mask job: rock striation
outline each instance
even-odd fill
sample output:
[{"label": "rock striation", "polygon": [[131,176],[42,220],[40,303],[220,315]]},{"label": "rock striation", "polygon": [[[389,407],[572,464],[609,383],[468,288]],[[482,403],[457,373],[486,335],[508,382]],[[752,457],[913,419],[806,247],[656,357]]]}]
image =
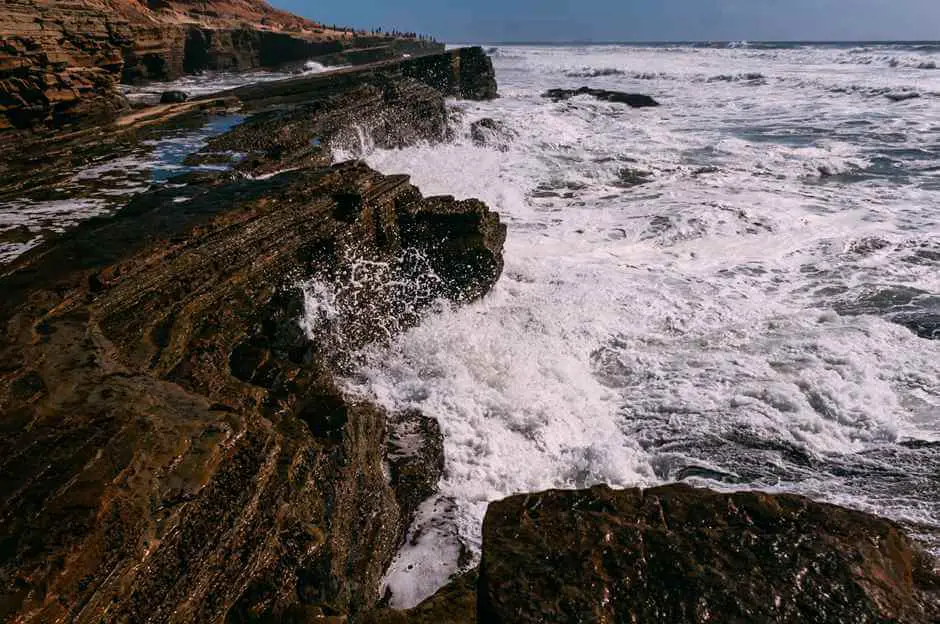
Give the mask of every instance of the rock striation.
[{"label": "rock striation", "polygon": [[140,2],[136,0],[3,0],[0,12],[0,130],[69,126],[79,122],[97,123],[129,108],[117,84],[174,79],[184,74],[209,70],[243,70],[314,59],[327,63],[362,63],[444,50],[442,45],[420,39],[383,36],[333,29],[274,9],[260,0],[225,0]]},{"label": "rock striation", "polygon": [[[409,275],[423,269],[408,258],[420,258],[444,277],[435,295],[477,294],[498,277],[504,229],[480,202],[421,197],[403,176],[387,177],[355,164],[283,174],[270,180],[208,186],[195,197],[168,191],[141,196],[113,219],[89,223],[15,264],[0,282],[3,292],[2,465],[3,500],[0,617],[25,622],[90,621],[147,617],[152,621],[215,621],[302,609],[361,610],[377,599],[378,582],[404,534],[409,493],[393,487],[417,478],[400,476],[390,485],[382,469],[388,415],[374,405],[344,396],[330,375],[330,363],[342,357],[335,342],[313,339],[300,328],[305,304],[298,283],[311,278],[341,287],[353,261],[396,263],[396,274]],[[402,303],[391,297],[371,299],[368,319],[345,319],[369,327],[381,313],[394,320]]]},{"label": "rock striation", "polygon": [[[0,272],[0,582],[0,620],[16,622],[195,622],[329,621],[370,611],[379,599],[379,583],[419,503],[436,487],[443,461],[440,433],[429,414],[394,414],[342,390],[335,375],[357,348],[416,322],[422,310],[442,296],[460,303],[484,295],[501,273],[505,226],[481,201],[422,196],[406,176],[382,175],[357,162],[333,165],[330,149],[355,123],[374,133],[379,144],[443,138],[447,133],[443,94],[415,78],[366,71],[330,87],[320,84],[290,107],[277,100],[252,99],[254,116],[207,147],[203,158],[236,143],[247,154],[236,171],[187,174],[133,199],[112,218],[93,219],[17,259]],[[123,149],[123,138],[102,147],[92,133],[56,141],[68,159],[85,149]],[[160,109],[199,116],[201,103],[190,101]],[[365,264],[370,278],[353,280]]]}]

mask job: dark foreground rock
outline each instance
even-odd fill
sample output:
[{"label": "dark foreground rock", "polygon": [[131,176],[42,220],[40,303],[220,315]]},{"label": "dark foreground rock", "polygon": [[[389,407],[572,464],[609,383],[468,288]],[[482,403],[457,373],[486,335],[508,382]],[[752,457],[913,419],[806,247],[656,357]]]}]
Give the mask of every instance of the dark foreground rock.
[{"label": "dark foreground rock", "polygon": [[659,106],[659,102],[647,95],[629,93],[599,89],[594,89],[586,87],[582,87],[578,89],[552,89],[543,94],[543,96],[557,102],[581,95],[588,95],[600,100],[605,101],[625,104],[634,108],[654,107]]},{"label": "dark foreground rock", "polygon": [[585,491],[557,491],[513,497],[490,505],[484,525],[484,543],[478,590],[478,619],[487,623],[566,622],[784,622],[801,623],[936,622],[940,614],[940,578],[934,561],[917,549],[897,526],[887,520],[794,496],[747,492],[725,494],[678,485],[645,490],[614,491],[602,486]]}]

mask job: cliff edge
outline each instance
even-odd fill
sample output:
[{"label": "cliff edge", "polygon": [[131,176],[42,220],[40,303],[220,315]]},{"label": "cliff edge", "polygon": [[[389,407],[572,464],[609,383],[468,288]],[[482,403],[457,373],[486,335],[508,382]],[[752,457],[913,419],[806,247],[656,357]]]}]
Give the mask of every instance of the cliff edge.
[{"label": "cliff edge", "polygon": [[327,26],[274,9],[260,0],[151,1],[123,0],[3,0],[0,10],[0,131],[56,128],[107,121],[130,107],[118,84],[175,79],[181,75],[209,70],[237,71],[316,59],[325,64],[358,64],[444,50],[442,45],[412,36],[390,36]]}]

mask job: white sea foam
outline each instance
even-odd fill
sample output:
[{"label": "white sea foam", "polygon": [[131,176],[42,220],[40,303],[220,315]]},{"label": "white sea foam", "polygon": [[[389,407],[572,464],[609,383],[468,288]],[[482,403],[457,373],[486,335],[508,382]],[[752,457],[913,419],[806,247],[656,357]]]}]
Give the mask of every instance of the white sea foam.
[{"label": "white sea foam", "polygon": [[[415,530],[386,577],[396,605],[409,606],[435,590],[455,569],[461,546],[477,553],[486,502],[517,492],[605,483],[623,487],[685,479],[725,488],[755,487],[804,493],[912,522],[937,525],[940,514],[937,449],[903,446],[905,440],[940,441],[940,343],[922,339],[883,316],[840,316],[839,302],[896,285],[940,294],[940,225],[935,208],[939,201],[940,104],[927,99],[899,104],[883,97],[862,101],[850,85],[888,92],[915,84],[925,92],[940,91],[940,72],[911,81],[911,68],[841,63],[845,50],[807,47],[793,50],[605,47],[588,48],[501,47],[495,57],[502,98],[492,103],[460,103],[464,126],[452,144],[376,152],[364,136],[360,151],[379,171],[408,173],[425,193],[482,198],[509,224],[504,275],[491,294],[473,305],[439,311],[388,345],[373,348],[350,385],[392,408],[418,408],[439,419],[445,438],[447,470],[438,497],[422,507]],[[556,104],[539,96],[548,88],[582,84],[649,93],[664,104],[658,109],[634,110],[584,97]],[[472,145],[465,125],[483,116],[501,120],[519,135],[502,151]],[[707,82],[709,76],[745,77]],[[757,73],[766,84],[754,90]]]}]

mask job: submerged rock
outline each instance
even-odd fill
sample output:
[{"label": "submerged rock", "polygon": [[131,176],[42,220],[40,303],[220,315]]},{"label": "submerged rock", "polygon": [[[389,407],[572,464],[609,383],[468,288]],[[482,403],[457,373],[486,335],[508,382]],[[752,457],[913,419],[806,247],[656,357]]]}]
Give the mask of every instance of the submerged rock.
[{"label": "submerged rock", "polygon": [[161,104],[184,103],[188,98],[188,96],[185,92],[177,90],[170,90],[162,93],[160,99]]},{"label": "submerged rock", "polygon": [[661,104],[651,97],[646,95],[629,93],[599,89],[594,89],[587,87],[582,87],[578,89],[552,89],[543,94],[543,97],[551,99],[556,102],[569,99],[576,96],[583,95],[588,95],[600,100],[617,103],[622,103],[634,108],[655,107]]},{"label": "submerged rock", "polygon": [[[867,286],[851,298],[836,303],[834,307],[839,314],[850,316],[863,315],[874,315],[883,317],[887,321],[903,326],[921,338],[930,339],[940,339],[940,297],[925,291],[905,286]],[[863,242],[853,248],[856,252],[866,249]],[[878,244],[875,240],[867,243],[869,248]]]},{"label": "submerged rock", "polygon": [[940,618],[940,581],[935,562],[913,545],[896,524],[876,517],[795,496],[745,492],[726,494],[677,485],[645,490],[614,491],[602,486],[584,491],[558,491],[516,496],[490,505],[484,525],[478,596],[478,621],[491,623],[562,622],[789,622],[795,623],[896,622],[927,624]]},{"label": "submerged rock", "polygon": [[475,145],[482,146],[490,146],[503,151],[508,150],[511,143],[516,138],[516,133],[512,130],[503,122],[495,120],[491,118],[483,118],[472,123],[470,127],[470,133],[471,139]]}]

